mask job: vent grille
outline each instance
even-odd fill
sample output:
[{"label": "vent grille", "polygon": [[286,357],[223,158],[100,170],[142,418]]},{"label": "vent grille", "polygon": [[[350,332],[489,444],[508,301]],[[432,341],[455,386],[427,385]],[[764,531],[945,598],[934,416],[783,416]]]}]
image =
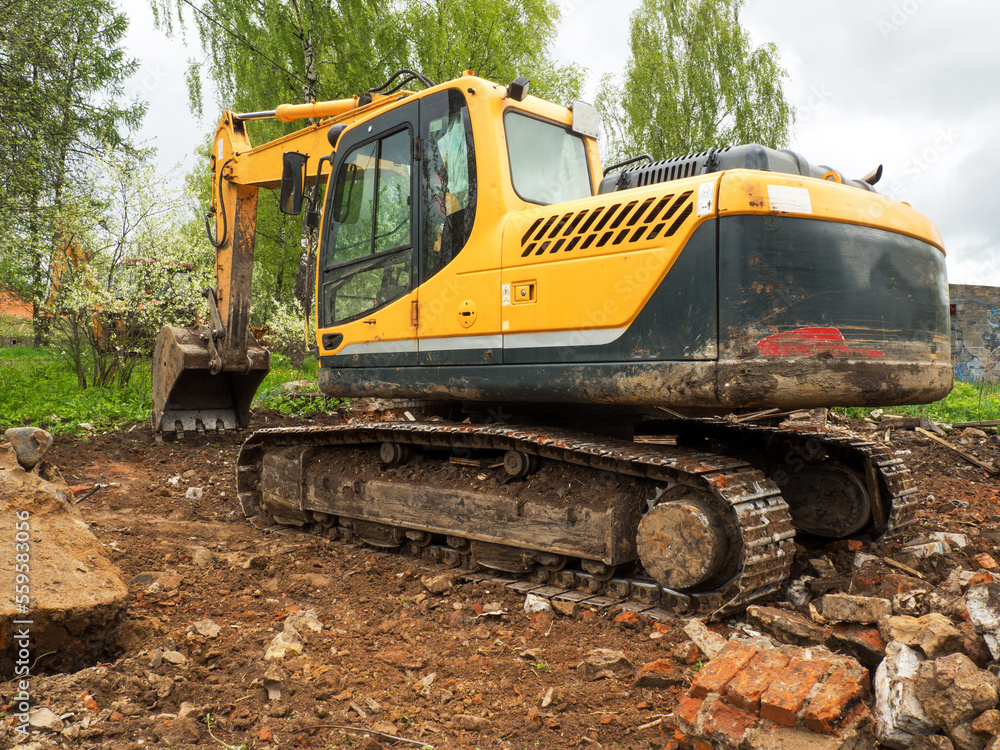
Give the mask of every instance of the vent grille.
[{"label": "vent grille", "polygon": [[655,239],[660,236],[671,237],[678,231],[693,213],[692,190],[679,195],[671,194],[659,198],[653,197],[640,201],[626,202],[537,219],[523,235],[521,257],[589,249],[592,245],[600,248],[609,244],[617,245]]}]

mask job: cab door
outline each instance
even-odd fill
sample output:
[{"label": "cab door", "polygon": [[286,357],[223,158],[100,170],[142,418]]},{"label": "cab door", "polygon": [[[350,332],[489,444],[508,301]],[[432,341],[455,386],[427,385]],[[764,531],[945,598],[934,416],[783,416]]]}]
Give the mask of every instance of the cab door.
[{"label": "cab door", "polygon": [[328,189],[322,249],[318,270],[319,304],[318,317],[325,348],[335,348],[332,365],[338,367],[404,366],[417,364],[415,301],[417,223],[416,212],[418,177],[414,164],[419,105],[414,101],[345,131],[338,145],[332,180]]}]

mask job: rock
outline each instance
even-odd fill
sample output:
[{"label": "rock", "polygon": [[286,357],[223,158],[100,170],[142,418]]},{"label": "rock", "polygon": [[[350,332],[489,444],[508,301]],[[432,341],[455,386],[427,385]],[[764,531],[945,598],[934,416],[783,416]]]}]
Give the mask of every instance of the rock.
[{"label": "rock", "polygon": [[452,572],[441,572],[443,573],[431,574],[422,576],[420,580],[423,585],[430,594],[441,595],[451,590],[455,583],[456,578],[456,574]]},{"label": "rock", "polygon": [[169,573],[162,571],[144,571],[135,575],[130,581],[130,585],[140,586],[145,588],[160,579],[169,575]]},{"label": "rock", "polygon": [[921,654],[904,644],[892,641],[887,647],[885,659],[876,670],[875,685],[875,704],[876,736],[883,745],[898,750],[905,750],[915,737],[935,730],[936,726],[923,709],[918,698],[914,680],[921,662]]},{"label": "rock", "polygon": [[264,657],[265,661],[269,661],[273,659],[283,659],[289,654],[293,654],[297,655],[303,652],[304,646],[295,629],[287,626],[273,638],[266,650]]},{"label": "rock", "polygon": [[196,633],[200,636],[213,639],[217,637],[221,631],[220,626],[210,619],[197,621],[188,627],[188,632]]},{"label": "rock", "polygon": [[202,710],[189,702],[183,702],[179,705],[177,716],[182,719],[191,718],[196,720],[200,719],[202,714]]},{"label": "rock", "polygon": [[725,638],[711,631],[699,619],[689,619],[684,626],[683,631],[709,660],[714,659],[725,646],[727,642]]},{"label": "rock", "polygon": [[526,596],[523,608],[526,614],[530,614],[552,612],[552,606],[549,599],[530,593]]},{"label": "rock", "polygon": [[426,659],[404,649],[386,649],[376,654],[376,658],[384,663],[397,668],[405,670],[418,670],[423,669],[426,664]]},{"label": "rock", "polygon": [[800,645],[808,645],[822,642],[824,637],[824,629],[807,618],[796,613],[775,608],[753,605],[747,608],[747,617],[782,642]]},{"label": "rock", "polygon": [[872,669],[876,668],[885,656],[886,641],[876,628],[854,623],[838,623],[826,630],[824,643],[832,650],[850,654],[865,666]]},{"label": "rock", "polygon": [[967,656],[957,653],[920,664],[914,682],[918,699],[927,716],[946,732],[958,748],[976,747],[968,743],[973,736],[970,722],[986,710],[996,708],[1000,686],[1000,678],[990,672],[979,670]]},{"label": "rock", "polygon": [[189,487],[185,493],[185,499],[196,500],[201,499],[205,495],[203,488],[199,487]]},{"label": "rock", "polygon": [[65,727],[64,723],[59,716],[49,709],[44,707],[32,709],[29,713],[28,719],[30,726],[35,728],[53,732],[62,732]]},{"label": "rock", "polygon": [[620,613],[614,618],[614,622],[626,628],[634,630],[640,630],[645,626],[645,621],[639,613],[631,610],[627,610]]},{"label": "rock", "polygon": [[809,584],[817,580],[814,576],[802,576],[791,583],[788,587],[786,593],[786,598],[789,603],[798,608],[802,608],[811,601],[814,597],[813,591],[809,588]]},{"label": "rock", "polygon": [[85,430],[89,432],[93,432],[95,430],[94,426],[90,423],[86,422],[79,422],[77,425],[78,428]]},{"label": "rock", "polygon": [[987,738],[1000,735],[1000,712],[996,709],[989,709],[972,722],[971,727],[972,731]]},{"label": "rock", "polygon": [[829,594],[824,596],[821,601],[822,614],[825,619],[832,622],[846,622],[868,624],[877,622],[884,616],[891,613],[891,602],[887,599],[846,594]]},{"label": "rock", "polygon": [[268,694],[268,700],[273,701],[280,700],[281,696],[281,687],[287,678],[287,673],[275,662],[271,662],[265,672],[263,679],[263,685]]},{"label": "rock", "polygon": [[877,556],[862,552],[856,553],[852,562],[852,567],[857,570],[861,570],[866,566],[872,563],[878,562],[879,558]]},{"label": "rock", "polygon": [[884,617],[879,623],[879,630],[886,641],[898,641],[908,646],[920,648],[926,657],[932,659],[962,650],[963,646],[963,636],[948,618],[938,613],[932,613],[918,618],[904,616]]},{"label": "rock", "polygon": [[5,436],[13,448],[16,455],[17,462],[27,471],[34,469],[42,460],[45,454],[51,447],[53,443],[53,435],[39,428],[27,426],[12,428],[5,431]]},{"label": "rock", "polygon": [[634,666],[628,659],[623,652],[609,649],[598,648],[592,650],[587,653],[584,660],[578,665],[577,670],[585,680],[592,681],[630,675],[634,672]]},{"label": "rock", "polygon": [[994,558],[987,553],[982,553],[972,558],[973,563],[977,569],[987,571],[992,573],[995,572],[1000,571],[1000,566]]},{"label": "rock", "polygon": [[[56,671],[76,671],[100,659],[111,634],[123,621],[129,592],[117,568],[108,560],[102,546],[90,531],[65,484],[57,478],[50,481],[41,477],[49,463],[43,462],[31,473],[20,467],[12,445],[0,445],[0,528],[8,531],[5,543],[11,554],[0,555],[0,630],[6,642],[0,652],[0,675],[14,675],[19,652],[16,641],[10,641],[19,632],[13,621],[29,613],[18,608],[30,606],[30,651],[33,659],[45,653],[44,669]],[[30,599],[15,600],[16,557],[13,551],[16,541],[28,545],[30,572]]]},{"label": "rock", "polygon": [[970,621],[975,625],[976,631],[982,635],[989,648],[994,660],[1000,659],[1000,583],[988,583],[971,587],[966,597],[966,602]]},{"label": "rock", "polygon": [[687,684],[687,672],[669,659],[659,659],[641,667],[636,676],[634,687],[639,688],[649,688],[662,689]]},{"label": "rock", "polygon": [[954,750],[954,745],[947,737],[940,735],[917,735],[909,746],[909,750]]},{"label": "rock", "polygon": [[549,600],[553,610],[562,616],[571,617],[575,615],[578,607],[576,602],[557,599]]},{"label": "rock", "polygon": [[192,717],[187,718],[177,718],[167,722],[159,731],[161,742],[170,747],[197,744],[203,738],[199,722]]},{"label": "rock", "polygon": [[162,661],[173,665],[180,666],[187,662],[187,657],[180,653],[174,650],[167,650],[162,653]]},{"label": "rock", "polygon": [[301,632],[305,629],[317,633],[323,632],[323,625],[319,620],[315,609],[311,609],[305,611],[299,610],[287,616],[285,620],[285,628],[292,627],[296,632]]},{"label": "rock", "polygon": [[481,732],[491,728],[491,722],[487,719],[482,717],[464,714],[457,714],[452,717],[451,721],[456,729],[473,732]]}]

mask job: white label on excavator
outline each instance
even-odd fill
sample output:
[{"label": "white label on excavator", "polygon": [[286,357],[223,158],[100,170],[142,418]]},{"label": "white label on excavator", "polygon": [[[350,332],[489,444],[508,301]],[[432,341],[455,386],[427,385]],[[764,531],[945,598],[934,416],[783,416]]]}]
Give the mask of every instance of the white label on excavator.
[{"label": "white label on excavator", "polygon": [[217,158],[220,163],[223,158],[223,139],[219,138],[217,149],[218,149],[218,154]]},{"label": "white label on excavator", "polygon": [[810,196],[808,189],[787,186],[773,185],[767,185],[771,212],[782,212],[808,214],[813,214]]},{"label": "white label on excavator", "polygon": [[502,284],[501,290],[502,302],[502,306],[511,306],[511,286],[508,282],[508,284]]},{"label": "white label on excavator", "polygon": [[700,217],[704,215],[712,213],[714,208],[714,182],[700,184],[698,195],[698,211],[697,215]]}]

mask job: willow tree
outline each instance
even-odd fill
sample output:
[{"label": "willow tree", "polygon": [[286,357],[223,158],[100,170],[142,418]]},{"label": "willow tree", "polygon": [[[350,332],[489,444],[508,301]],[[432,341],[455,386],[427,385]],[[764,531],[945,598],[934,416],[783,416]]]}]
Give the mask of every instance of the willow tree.
[{"label": "willow tree", "polygon": [[644,0],[630,18],[630,55],[621,81],[611,74],[603,77],[596,103],[603,116],[609,155],[612,160],[646,152],[659,159],[743,143],[758,143],[771,147],[785,146],[795,114],[781,87],[788,74],[781,68],[776,47],[772,44],[755,45],[738,17],[745,0]]}]

